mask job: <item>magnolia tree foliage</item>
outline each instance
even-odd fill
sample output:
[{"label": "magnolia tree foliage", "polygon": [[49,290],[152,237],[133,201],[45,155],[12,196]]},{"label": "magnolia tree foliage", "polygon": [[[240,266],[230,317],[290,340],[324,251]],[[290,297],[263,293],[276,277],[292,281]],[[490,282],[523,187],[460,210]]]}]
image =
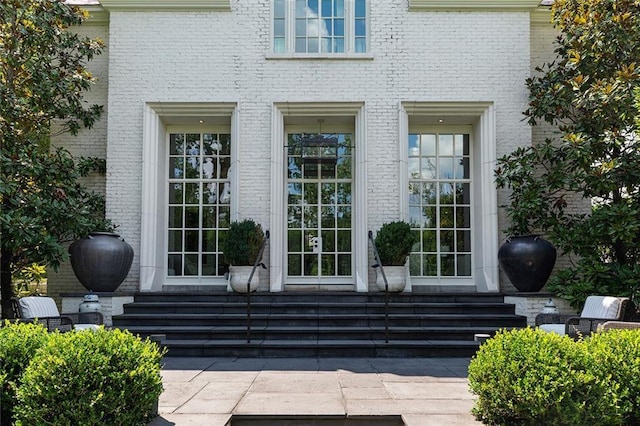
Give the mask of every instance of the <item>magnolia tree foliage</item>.
[{"label": "magnolia tree foliage", "polygon": [[[555,0],[552,11],[552,20],[559,33],[556,43],[556,60],[537,69],[538,73],[526,81],[530,92],[529,107],[524,113],[532,126],[544,121],[557,127],[558,137],[531,147],[519,149],[499,160],[496,169],[496,180],[499,187],[507,187],[513,190],[506,211],[512,222],[508,232],[513,234],[544,233],[572,261],[570,266],[558,272],[549,284],[549,289],[578,306],[588,294],[632,295],[639,290],[640,281],[640,106],[634,98],[640,88],[640,0]],[[584,211],[575,208],[575,199],[583,201],[592,208]]]},{"label": "magnolia tree foliage", "polygon": [[85,189],[78,180],[93,169],[104,169],[104,161],[95,158],[74,159],[69,152],[49,145],[51,124],[55,123],[60,132],[75,135],[81,128],[90,127],[99,118],[102,107],[89,104],[83,100],[83,93],[90,89],[94,79],[85,67],[86,63],[101,52],[104,44],[99,40],[82,37],[69,31],[69,27],[81,24],[86,17],[85,13],[58,0],[1,0],[0,8],[0,277],[3,317],[9,314],[12,274],[26,265],[39,262],[56,268],[67,255],[63,244],[96,229],[104,229],[110,225],[104,219],[104,198]]}]

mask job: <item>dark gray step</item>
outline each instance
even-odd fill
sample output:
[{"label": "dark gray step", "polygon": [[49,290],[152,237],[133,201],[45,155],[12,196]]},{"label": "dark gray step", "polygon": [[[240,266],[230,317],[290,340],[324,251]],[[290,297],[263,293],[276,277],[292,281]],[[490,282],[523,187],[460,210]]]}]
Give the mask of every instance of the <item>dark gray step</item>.
[{"label": "dark gray step", "polygon": [[[250,339],[282,340],[376,340],[388,338],[394,340],[473,340],[475,334],[495,334],[496,328],[492,327],[463,327],[459,328],[447,327],[428,327],[390,328],[387,333],[384,327],[285,327],[260,327],[251,327]],[[238,340],[247,339],[247,327],[204,327],[200,326],[184,327],[180,326],[166,327],[141,326],[139,327],[128,327],[128,330],[143,337],[162,334],[169,340]]]},{"label": "dark gray step", "polygon": [[405,426],[406,424],[400,415],[304,415],[240,415],[234,414],[227,425],[230,426],[299,426],[303,425],[308,426],[310,425],[317,426]]},{"label": "dark gray step", "polygon": [[[298,314],[350,313],[354,314],[383,313],[387,310],[391,314],[448,313],[467,314],[486,313],[504,314],[513,312],[513,305],[501,303],[408,303],[391,302],[387,308],[384,303],[375,302],[353,303],[284,302],[267,303],[261,302],[251,304],[250,309],[253,314],[279,314],[283,313]],[[136,302],[126,305],[126,313],[135,314],[151,313],[159,311],[167,313],[192,314],[243,314],[247,312],[247,303],[232,302]]]},{"label": "dark gray step", "polygon": [[478,349],[478,343],[473,341],[408,340],[404,341],[363,340],[325,340],[316,342],[283,340],[255,340],[248,344],[245,340],[232,341],[168,340],[162,344],[168,349],[168,356],[199,357],[274,357],[278,358],[295,357],[425,357],[472,357]]},{"label": "dark gray step", "polygon": [[[221,292],[207,294],[144,293],[136,295],[133,303],[125,305],[124,314],[113,317],[114,325],[131,331],[142,336],[165,335],[164,343],[173,356],[256,356],[260,357],[379,356],[450,356],[465,357],[473,355],[477,349],[474,334],[492,334],[501,328],[526,327],[526,318],[515,315],[515,305],[503,304],[503,295],[467,294],[389,294],[388,318],[385,318],[385,295],[381,293],[368,294],[335,292],[295,293],[252,293],[251,298],[251,341],[247,343],[247,295]],[[390,328],[385,333],[385,323]]]},{"label": "dark gray step", "polygon": [[[286,292],[276,293],[258,292],[251,294],[251,301],[256,303],[301,302],[323,302],[357,303],[374,302],[382,303],[386,300],[384,293],[328,292]],[[390,302],[409,303],[503,303],[503,295],[492,293],[427,293],[393,293],[389,295]],[[242,294],[223,292],[213,292],[211,293],[136,293],[135,298],[136,302],[166,302],[170,303],[189,302],[222,302],[227,303],[246,302],[247,296]]]},{"label": "dark gray step", "polygon": [[[385,326],[385,314],[370,314],[366,315],[350,314],[251,314],[251,322],[256,326],[286,326],[290,327],[319,326],[362,326]],[[523,318],[515,315],[495,314],[472,315],[456,314],[396,314],[388,316],[389,325],[400,327],[435,326],[505,326],[522,324]],[[222,326],[245,325],[247,321],[246,314],[220,314],[216,315],[194,314],[125,314],[113,317],[114,326],[122,327],[140,325],[163,325],[170,326],[189,325]]]}]

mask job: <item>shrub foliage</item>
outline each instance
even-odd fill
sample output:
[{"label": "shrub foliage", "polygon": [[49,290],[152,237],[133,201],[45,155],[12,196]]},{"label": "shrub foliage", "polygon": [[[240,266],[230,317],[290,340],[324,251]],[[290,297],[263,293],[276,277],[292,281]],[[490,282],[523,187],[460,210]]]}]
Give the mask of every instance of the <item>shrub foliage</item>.
[{"label": "shrub foliage", "polygon": [[381,263],[386,266],[403,266],[405,263],[417,239],[416,235],[411,229],[410,224],[403,221],[384,223],[376,234],[375,241]]},{"label": "shrub foliage", "polygon": [[0,328],[0,371],[0,417],[2,426],[9,425],[13,415],[16,393],[20,378],[24,370],[34,356],[37,350],[47,342],[48,334],[44,326],[36,323],[20,323],[12,324],[5,322],[4,326]]},{"label": "shrub foliage", "polygon": [[161,361],[164,351],[148,340],[142,340],[126,331],[101,329],[95,332],[89,331],[61,333],[47,333],[44,327],[36,324],[7,323],[0,330],[0,356],[3,360],[0,370],[0,384],[2,388],[2,425],[16,424],[26,426],[54,425],[58,426],[73,425],[146,425],[155,414],[157,401],[162,390],[162,380],[160,375]]},{"label": "shrub foliage", "polygon": [[469,381],[471,391],[478,396],[473,412],[478,419],[490,425],[640,425],[640,332],[631,330],[615,330],[604,333],[597,333],[584,340],[574,341],[568,337],[529,328],[524,330],[502,331],[482,345],[469,365]]},{"label": "shrub foliage", "polygon": [[[497,186],[511,189],[510,201],[505,210],[512,222],[507,232],[514,234],[544,233],[571,262],[570,266],[551,279],[548,289],[578,308],[590,294],[612,294],[632,296],[640,290],[640,154],[640,104],[634,99],[640,89],[640,2],[632,0],[556,0],[553,5],[552,20],[558,32],[555,61],[537,68],[538,73],[526,81],[529,92],[529,107],[524,113],[531,125],[541,122],[550,123],[559,130],[557,138],[547,140],[534,146],[519,149],[497,160],[496,178]],[[591,212],[580,210],[581,206],[592,206]]]},{"label": "shrub foliage", "polygon": [[264,238],[264,232],[261,225],[249,219],[244,220],[231,223],[223,244],[223,255],[225,262],[231,265],[238,266],[252,266],[259,254]]},{"label": "shrub foliage", "polygon": [[162,390],[162,381],[159,373],[162,354],[155,344],[141,340],[125,330],[102,330],[95,332],[75,332],[63,334],[52,334],[47,343],[25,370],[17,393],[18,401],[15,415],[19,425],[76,425],[80,424],[103,425],[146,425],[155,411],[155,404]]}]

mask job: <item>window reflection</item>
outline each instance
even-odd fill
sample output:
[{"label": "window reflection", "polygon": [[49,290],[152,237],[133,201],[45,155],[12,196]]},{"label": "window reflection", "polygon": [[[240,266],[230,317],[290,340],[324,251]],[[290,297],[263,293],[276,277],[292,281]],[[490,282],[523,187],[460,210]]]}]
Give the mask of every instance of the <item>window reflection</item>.
[{"label": "window reflection", "polygon": [[[344,39],[350,38],[352,46],[351,50],[355,53],[365,53],[367,49],[367,0],[350,0],[350,5],[345,5],[344,0],[297,0],[290,2],[283,0],[275,0],[273,10],[273,48],[275,53],[285,53],[287,49],[287,36],[291,39],[295,53],[345,53],[347,44]],[[287,17],[287,5],[291,7],[291,19],[294,19],[291,34],[288,34]],[[349,28],[349,34],[344,30]]]},{"label": "window reflection", "polygon": [[471,244],[472,233],[471,224],[471,162],[469,134],[449,133],[413,133],[408,135],[408,213],[411,226],[418,233],[420,242],[416,245],[410,258],[410,274],[414,276],[433,277],[437,276],[466,277],[471,276],[472,265]]},{"label": "window reflection", "polygon": [[173,133],[169,134],[168,165],[168,233],[167,274],[171,276],[223,276],[228,267],[222,261],[222,254],[220,250],[230,218],[231,185],[228,176],[231,165],[231,135],[227,133]]},{"label": "window reflection", "polygon": [[[308,144],[309,134],[288,134],[287,143],[287,224],[288,275],[292,277],[334,277],[351,275],[351,231],[352,223],[351,197],[352,157],[352,134],[311,135],[319,141],[317,146]],[[325,147],[321,142],[323,138],[328,141]],[[307,143],[302,151],[303,140]]]}]

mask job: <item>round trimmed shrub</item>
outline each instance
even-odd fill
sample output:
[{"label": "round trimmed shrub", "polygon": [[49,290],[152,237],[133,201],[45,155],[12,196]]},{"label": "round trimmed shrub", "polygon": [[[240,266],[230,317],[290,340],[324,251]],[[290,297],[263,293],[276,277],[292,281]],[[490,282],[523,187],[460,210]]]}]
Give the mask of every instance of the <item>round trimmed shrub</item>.
[{"label": "round trimmed shrub", "polygon": [[470,363],[468,376],[471,391],[478,396],[472,412],[478,420],[491,425],[622,425],[622,418],[617,397],[615,383],[599,376],[593,371],[593,359],[581,342],[575,342],[568,337],[542,331],[538,329],[527,328],[521,330],[501,331],[482,345]]},{"label": "round trimmed shrub", "polygon": [[591,334],[584,343],[593,359],[592,366],[598,376],[609,378],[616,387],[623,418],[623,424],[630,426],[640,426],[640,330],[611,330],[606,332]]},{"label": "round trimmed shrub", "polygon": [[73,425],[146,425],[155,414],[156,403],[163,388],[160,371],[163,352],[152,341],[139,339],[127,331],[102,329],[94,332],[88,331],[51,335],[47,344],[43,346],[24,372],[17,394],[18,402],[14,413],[19,425],[37,426],[54,424],[58,426]]},{"label": "round trimmed shrub", "polygon": [[16,392],[21,375],[40,347],[46,344],[49,335],[43,324],[33,323],[13,323],[6,321],[0,329],[0,370],[0,419],[2,419],[2,425],[10,425],[12,422]]}]

